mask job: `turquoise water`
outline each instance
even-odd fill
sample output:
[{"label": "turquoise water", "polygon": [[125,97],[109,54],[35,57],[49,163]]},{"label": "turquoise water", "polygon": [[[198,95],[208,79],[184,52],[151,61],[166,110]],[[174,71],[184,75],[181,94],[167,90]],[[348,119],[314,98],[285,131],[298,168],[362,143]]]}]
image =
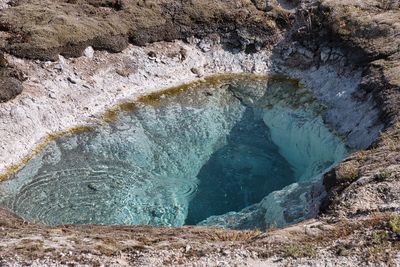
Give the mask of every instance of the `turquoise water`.
[{"label": "turquoise water", "polygon": [[0,185],[0,203],[30,221],[53,225],[66,224],[135,224],[177,226],[188,224],[196,224],[212,216],[240,210],[263,200],[268,194],[296,182],[314,178],[342,159],[346,153],[345,144],[323,122],[321,117],[325,108],[304,88],[298,87],[288,80],[271,80],[267,81],[231,81],[218,86],[205,85],[176,94],[163,97],[153,103],[138,103],[134,110],[121,113],[115,121],[98,127],[93,131],[62,137],[48,144],[44,150],[21,170]]},{"label": "turquoise water", "polygon": [[225,145],[213,153],[210,158],[203,166],[197,176],[200,182],[194,197],[190,202],[186,224],[195,224],[213,215],[223,214],[229,211],[237,211],[262,200],[268,193],[282,188],[296,181],[292,166],[279,154],[279,149],[272,141],[270,135],[270,131],[263,121],[262,116],[262,112],[254,109],[247,109],[243,114],[241,119],[231,130],[227,137],[227,141]]}]

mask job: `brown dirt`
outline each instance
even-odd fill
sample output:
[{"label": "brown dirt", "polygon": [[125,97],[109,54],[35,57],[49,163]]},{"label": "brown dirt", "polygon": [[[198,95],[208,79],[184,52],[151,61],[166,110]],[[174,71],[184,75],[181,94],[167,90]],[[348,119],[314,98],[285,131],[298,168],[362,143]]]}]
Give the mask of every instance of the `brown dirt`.
[{"label": "brown dirt", "polygon": [[6,51],[19,57],[47,60],[56,60],[58,53],[67,57],[79,57],[87,46],[92,46],[96,49],[117,52],[125,48],[130,42],[136,45],[142,45],[149,42],[183,39],[193,36],[203,37],[208,34],[218,33],[224,36],[237,45],[241,45],[240,41],[245,38],[264,45],[272,39],[271,36],[278,34],[274,18],[259,10],[249,1],[240,0],[230,1],[193,0],[187,1],[157,0],[159,1],[107,0],[100,1],[92,0],[59,0],[55,1],[45,0],[20,0],[14,2],[12,7],[0,11],[0,29],[11,34],[3,48]]}]

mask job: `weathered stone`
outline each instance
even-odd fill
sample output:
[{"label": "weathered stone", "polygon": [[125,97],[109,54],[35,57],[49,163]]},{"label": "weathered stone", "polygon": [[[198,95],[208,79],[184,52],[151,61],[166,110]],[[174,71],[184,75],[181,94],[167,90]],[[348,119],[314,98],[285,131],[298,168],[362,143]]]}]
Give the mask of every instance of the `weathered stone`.
[{"label": "weathered stone", "polygon": [[268,0],[252,0],[256,7],[260,10],[266,11],[267,3]]},{"label": "weathered stone", "polygon": [[94,55],[94,51],[92,47],[90,46],[89,46],[84,50],[84,54],[87,58],[92,59]]},{"label": "weathered stone", "polygon": [[11,77],[3,77],[1,78],[0,79],[0,102],[6,102],[13,99],[14,98],[22,92],[23,88],[21,83],[18,79]]}]

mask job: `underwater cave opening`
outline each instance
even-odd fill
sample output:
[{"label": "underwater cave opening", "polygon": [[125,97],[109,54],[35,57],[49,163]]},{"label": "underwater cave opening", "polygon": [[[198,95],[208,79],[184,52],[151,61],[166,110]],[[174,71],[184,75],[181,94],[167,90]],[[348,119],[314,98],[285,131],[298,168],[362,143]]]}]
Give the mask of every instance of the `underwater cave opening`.
[{"label": "underwater cave opening", "polygon": [[[126,105],[116,117],[93,130],[59,137],[47,144],[45,148],[21,169],[0,185],[0,204],[30,221],[52,225],[69,224],[135,224],[174,226],[202,224],[215,225],[209,218],[217,218],[233,211],[241,221],[241,211],[249,208],[264,209],[262,218],[275,216],[276,212],[266,212],[265,204],[272,210],[282,209],[281,205],[267,200],[270,194],[279,190],[284,191],[293,184],[320,179],[325,171],[339,162],[347,153],[346,144],[322,119],[325,108],[308,89],[300,86],[297,81],[281,77],[259,78],[242,77],[207,81],[193,86],[187,86],[147,96],[131,105]],[[244,228],[257,227],[257,223],[247,223]],[[292,201],[303,201],[299,195]],[[277,217],[277,225],[282,224]]]},{"label": "underwater cave opening", "polygon": [[188,215],[186,219],[185,224],[193,225],[214,215],[220,215],[232,211],[238,211],[244,208],[260,201],[269,193],[281,189],[290,184],[296,181],[292,167],[279,152],[279,148],[272,142],[268,127],[263,123],[262,114],[253,109],[249,108],[243,114],[241,120],[236,123],[227,137],[226,144],[212,154],[210,158],[202,167],[197,177],[199,181],[198,187],[196,193],[189,204]]}]

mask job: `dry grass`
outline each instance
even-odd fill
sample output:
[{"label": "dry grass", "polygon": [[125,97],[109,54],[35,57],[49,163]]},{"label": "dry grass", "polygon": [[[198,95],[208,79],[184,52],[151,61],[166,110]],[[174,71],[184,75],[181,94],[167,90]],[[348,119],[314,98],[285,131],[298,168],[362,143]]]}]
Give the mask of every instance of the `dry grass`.
[{"label": "dry grass", "polygon": [[262,232],[259,230],[251,230],[247,231],[216,231],[211,233],[207,233],[206,237],[208,240],[217,241],[246,241],[254,239],[260,236]]},{"label": "dry grass", "polygon": [[392,172],[386,169],[383,169],[381,170],[374,176],[375,180],[379,181],[380,182],[387,180],[392,174]]},{"label": "dry grass", "polygon": [[296,259],[299,258],[313,258],[317,256],[317,252],[315,248],[309,244],[292,244],[287,246],[286,246],[283,251],[283,256],[286,257],[291,257]]},{"label": "dry grass", "polygon": [[338,181],[342,183],[355,181],[358,178],[359,174],[359,169],[360,165],[358,161],[354,160],[350,160],[342,163],[336,168],[336,176]]},{"label": "dry grass", "polygon": [[360,150],[362,151],[357,151],[355,154],[355,156],[360,163],[361,163],[365,162],[368,158],[368,156],[370,153],[370,151]]},{"label": "dry grass", "polygon": [[400,214],[395,214],[391,216],[389,223],[391,231],[397,235],[400,236]]}]

